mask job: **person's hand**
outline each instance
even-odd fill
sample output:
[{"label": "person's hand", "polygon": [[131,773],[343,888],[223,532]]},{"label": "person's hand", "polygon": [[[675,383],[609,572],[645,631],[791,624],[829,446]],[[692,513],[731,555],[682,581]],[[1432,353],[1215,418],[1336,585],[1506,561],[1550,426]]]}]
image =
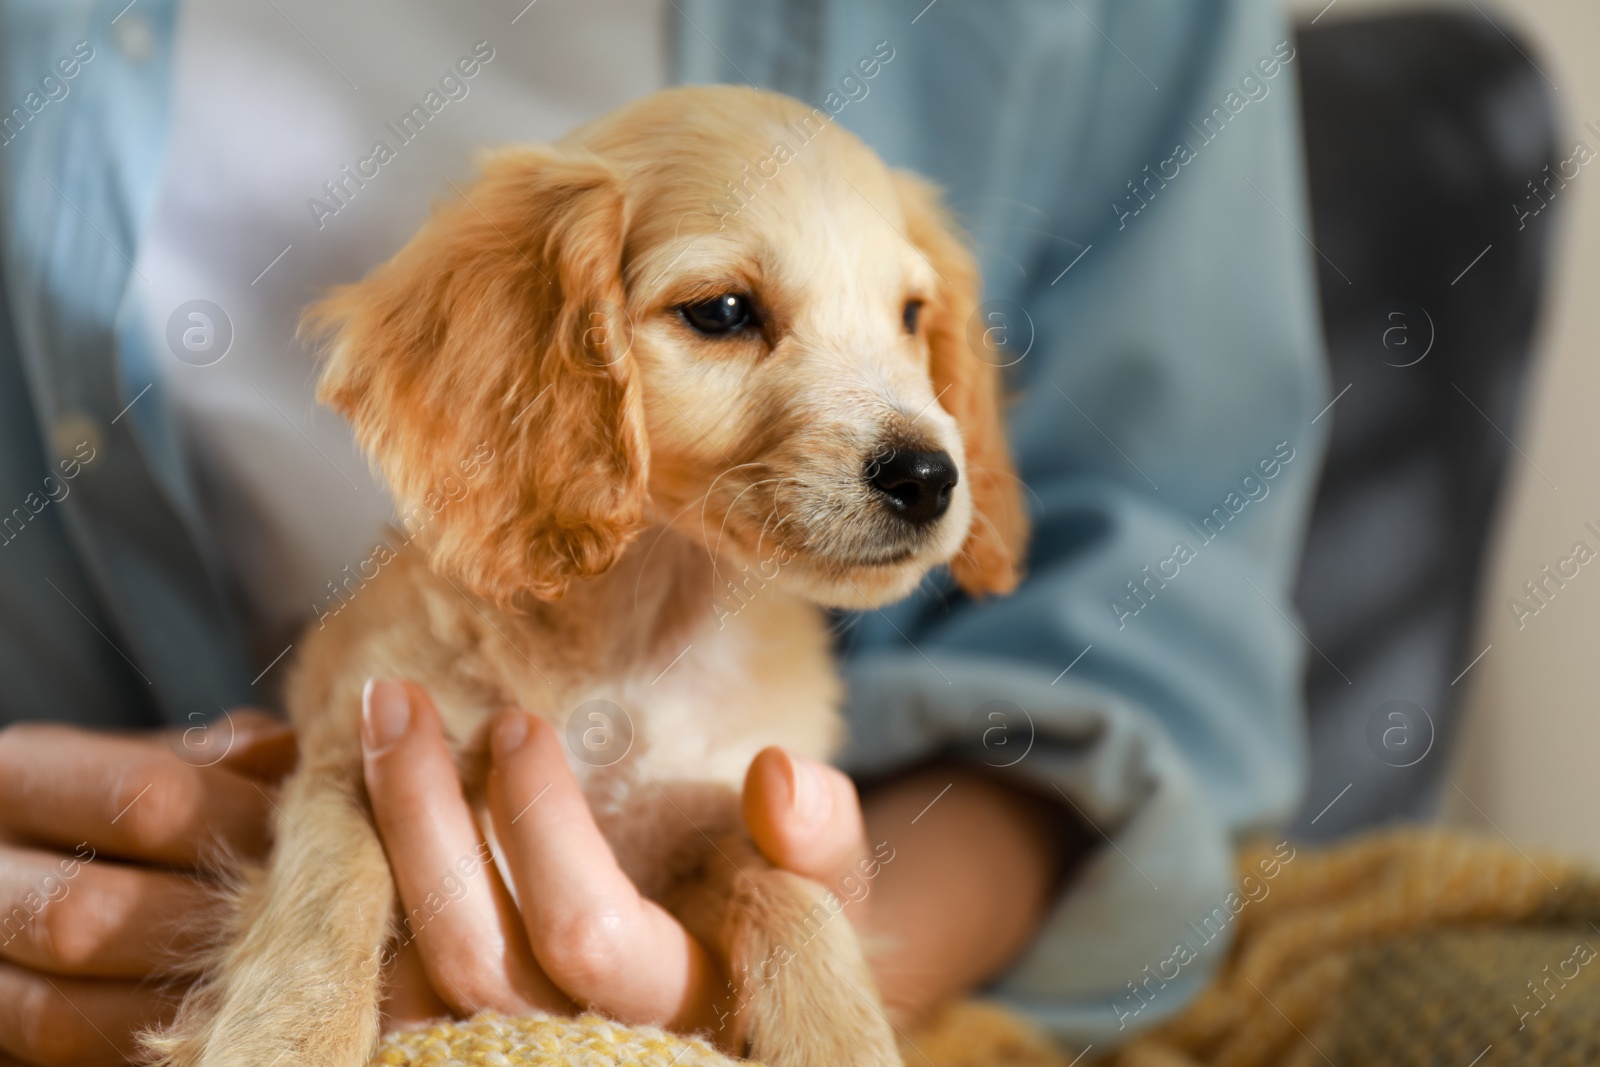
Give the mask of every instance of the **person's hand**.
[{"label": "person's hand", "polygon": [[[406,915],[385,1009],[388,1027],[447,1014],[588,1008],[628,1023],[653,1023],[681,1031],[715,1030],[725,980],[712,957],[669,913],[641,894],[624,873],[596,825],[553,726],[520,710],[502,713],[491,726],[488,805],[515,899],[490,858],[466,801],[429,695],[414,684],[374,680],[366,690],[362,731],[367,788]],[[930,768],[875,793],[865,819],[851,779],[831,767],[770,747],[755,758],[744,785],[743,808],[748,830],[769,862],[832,888],[847,903],[845,914],[884,948],[872,960],[895,1019],[911,1018],[987,978],[1026,944],[1049,901],[1065,839],[1047,806],[964,769]]]},{"label": "person's hand", "polygon": [[[624,874],[593,820],[558,734],[548,722],[522,711],[505,712],[491,725],[488,803],[516,901],[492,862],[467,805],[431,699],[419,686],[376,680],[366,690],[363,730],[366,783],[396,881],[405,918],[386,1014],[391,1025],[449,1013],[597,1010],[625,1022],[654,1023],[685,1031],[712,1028],[725,982],[710,954],[663,907],[644,897]],[[798,762],[776,748],[758,758],[745,794],[746,813],[759,844],[775,862],[830,886],[842,882],[865,852],[860,809],[851,780],[831,768]]]},{"label": "person's hand", "polygon": [[132,1053],[135,1031],[169,1017],[183,988],[181,973],[163,985],[147,981],[156,973],[169,972],[195,949],[216,899],[193,873],[226,851],[243,856],[261,855],[268,846],[272,808],[269,784],[291,769],[296,755],[292,731],[264,712],[239,710],[187,731],[116,735],[59,725],[17,724],[0,730],[0,1062],[88,1065],[123,1064]]}]

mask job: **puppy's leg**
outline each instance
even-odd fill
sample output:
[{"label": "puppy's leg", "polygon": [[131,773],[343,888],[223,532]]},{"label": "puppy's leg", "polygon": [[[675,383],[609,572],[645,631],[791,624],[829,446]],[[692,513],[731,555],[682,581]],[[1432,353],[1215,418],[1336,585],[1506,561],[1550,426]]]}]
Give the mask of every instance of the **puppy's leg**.
[{"label": "puppy's leg", "polygon": [[863,950],[839,899],[814,882],[771,867],[742,832],[722,836],[698,879],[673,892],[670,907],[703,942],[720,949],[732,976],[728,999],[719,1011],[719,1028],[712,1038],[736,1048],[747,1044],[749,1057],[773,1067],[900,1067],[901,1059]]},{"label": "puppy's leg", "polygon": [[191,991],[172,1027],[145,1040],[160,1064],[187,1067],[364,1067],[379,1035],[380,957],[390,932],[395,893],[381,844],[356,793],[360,773],[305,766],[289,780],[279,807],[274,850],[268,867],[250,879],[236,898],[234,914],[201,984]]}]

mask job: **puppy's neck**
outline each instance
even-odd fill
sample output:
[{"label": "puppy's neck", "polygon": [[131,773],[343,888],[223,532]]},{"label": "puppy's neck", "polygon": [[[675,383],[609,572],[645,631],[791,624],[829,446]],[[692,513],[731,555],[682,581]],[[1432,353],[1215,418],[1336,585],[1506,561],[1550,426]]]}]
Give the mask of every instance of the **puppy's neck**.
[{"label": "puppy's neck", "polygon": [[636,663],[653,659],[665,649],[673,656],[707,629],[721,630],[759,599],[768,600],[789,599],[769,581],[739,562],[716,558],[703,544],[668,527],[658,526],[645,531],[609,570],[596,578],[572,583],[565,596],[556,601],[539,604],[535,612],[545,626],[570,639],[583,634],[590,646],[608,648],[607,658],[619,663]]}]

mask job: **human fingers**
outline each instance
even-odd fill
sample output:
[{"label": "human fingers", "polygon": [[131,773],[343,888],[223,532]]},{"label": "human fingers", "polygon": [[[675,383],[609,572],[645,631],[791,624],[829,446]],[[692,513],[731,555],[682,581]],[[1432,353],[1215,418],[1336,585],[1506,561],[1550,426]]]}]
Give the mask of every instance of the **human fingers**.
[{"label": "human fingers", "polygon": [[140,978],[189,957],[198,948],[221,904],[215,891],[182,874],[131,866],[99,858],[90,850],[68,855],[0,844],[0,959],[56,975],[109,978]]},{"label": "human fingers", "polygon": [[190,727],[176,734],[175,752],[187,762],[196,765],[217,765],[254,780],[275,783],[284,777],[294,768],[298,755],[296,733],[279,717],[261,708],[230,708],[223,716],[203,725]]},{"label": "human fingers", "polygon": [[24,723],[0,729],[0,836],[15,841],[72,849],[81,842],[101,853],[142,861],[194,867],[213,849],[226,848],[243,855],[264,855],[269,842],[271,802],[261,785],[222,766],[198,766],[144,739],[98,733],[70,726]]},{"label": "human fingers", "polygon": [[683,1031],[709,1025],[717,970],[704,949],[663,907],[643,897],[623,871],[596,824],[552,725],[523,711],[507,711],[491,727],[490,810],[534,952],[545,972],[578,1003],[630,1023],[655,1023]]},{"label": "human fingers", "polygon": [[134,1035],[144,1028],[169,1020],[174,1010],[176,997],[171,992],[128,981],[99,981],[50,976],[0,963],[0,1051],[34,1067],[123,1065],[136,1054]]},{"label": "human fingers", "polygon": [[396,882],[405,916],[400,934],[402,946],[413,941],[434,989],[453,1009],[466,1015],[487,1009],[510,1013],[571,1008],[570,1002],[541,971],[522,930],[522,920],[493,867],[489,851],[469,809],[433,703],[420,686],[373,679],[364,691],[362,735],[365,778],[375,817]]}]

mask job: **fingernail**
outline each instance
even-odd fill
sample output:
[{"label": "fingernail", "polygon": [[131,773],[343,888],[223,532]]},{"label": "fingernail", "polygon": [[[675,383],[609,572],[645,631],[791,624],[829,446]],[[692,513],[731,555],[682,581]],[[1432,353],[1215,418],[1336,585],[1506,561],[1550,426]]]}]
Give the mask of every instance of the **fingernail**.
[{"label": "fingernail", "polygon": [[363,693],[363,709],[362,732],[364,744],[371,753],[379,753],[390,747],[404,735],[411,722],[411,709],[409,695],[401,683],[389,680],[369,679]]},{"label": "fingernail", "polygon": [[791,770],[791,786],[793,797],[794,814],[801,824],[809,827],[819,824],[827,817],[831,804],[828,786],[820,768],[810,760],[786,753]]},{"label": "fingernail", "polygon": [[504,713],[494,726],[491,737],[491,748],[495,762],[503,762],[511,757],[522,747],[528,736],[530,723],[526,713],[518,711]]}]

